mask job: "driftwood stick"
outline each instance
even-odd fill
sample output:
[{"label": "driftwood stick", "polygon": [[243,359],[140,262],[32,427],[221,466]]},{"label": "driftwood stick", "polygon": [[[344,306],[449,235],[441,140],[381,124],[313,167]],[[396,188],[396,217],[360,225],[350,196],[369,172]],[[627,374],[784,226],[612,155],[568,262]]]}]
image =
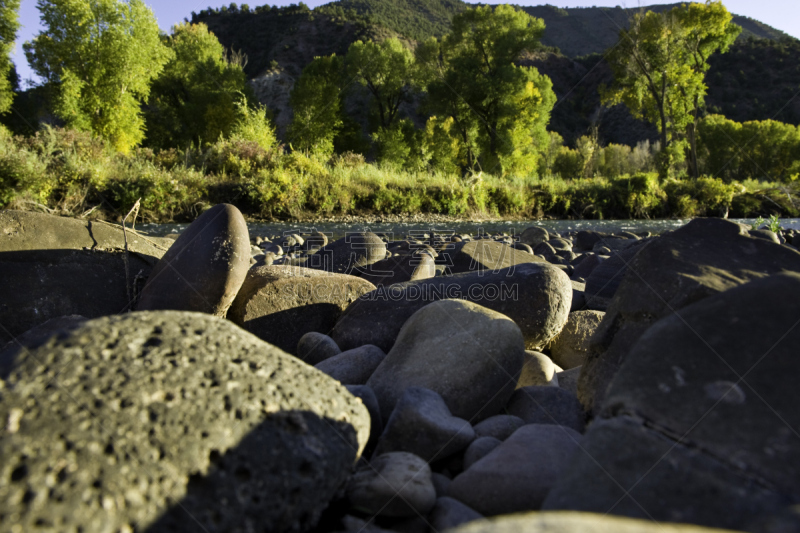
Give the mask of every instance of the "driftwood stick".
[{"label": "driftwood stick", "polygon": [[133,306],[133,298],[130,280],[129,255],[127,236],[126,225],[127,220],[130,215],[133,214],[133,219],[132,226],[135,226],[135,220],[139,210],[141,197],[139,198],[123,219],[122,224],[124,240],[124,245],[125,251],[124,258],[126,281],[126,287],[128,299],[129,300],[128,311],[130,312]]}]

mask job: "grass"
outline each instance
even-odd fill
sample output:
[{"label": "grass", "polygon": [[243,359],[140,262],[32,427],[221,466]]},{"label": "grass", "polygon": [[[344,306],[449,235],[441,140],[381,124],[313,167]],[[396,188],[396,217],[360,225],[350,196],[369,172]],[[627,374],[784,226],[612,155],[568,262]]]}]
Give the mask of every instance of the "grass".
[{"label": "grass", "polygon": [[753,181],[728,183],[712,178],[660,182],[654,173],[642,172],[611,177],[565,180],[555,176],[524,176],[502,177],[485,174],[465,176],[435,172],[409,172],[365,162],[363,156],[349,153],[326,159],[300,153],[267,152],[254,143],[242,141],[221,141],[203,150],[153,152],[142,148],[127,156],[115,153],[101,141],[79,132],[48,128],[29,138],[11,136],[7,131],[0,131],[0,207],[44,210],[53,213],[78,216],[92,212],[92,216],[118,221],[140,197],[142,215],[147,222],[189,221],[214,204],[225,202],[235,204],[249,218],[265,220],[307,219],[320,216],[442,214],[465,218],[488,216],[521,219],[546,217],[575,219],[680,218],[708,216],[754,217],[776,215],[792,218],[800,214],[795,200],[799,185]]}]

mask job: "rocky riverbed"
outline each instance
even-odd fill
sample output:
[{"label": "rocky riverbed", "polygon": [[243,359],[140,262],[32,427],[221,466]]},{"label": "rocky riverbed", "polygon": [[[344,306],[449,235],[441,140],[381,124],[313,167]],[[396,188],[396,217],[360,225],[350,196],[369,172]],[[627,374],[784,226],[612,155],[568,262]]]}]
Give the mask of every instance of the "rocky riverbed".
[{"label": "rocky riverbed", "polygon": [[218,204],[175,238],[151,237],[109,223],[0,210],[0,340],[7,343],[0,353],[0,530],[110,532],[206,531],[503,532],[739,531],[777,533],[800,531],[800,397],[798,390],[800,325],[800,238],[793,229],[776,233],[718,219],[699,219],[663,235],[583,231],[558,234],[535,226],[518,235],[418,232],[404,237],[354,231],[335,241],[322,234],[251,235],[239,210]]}]

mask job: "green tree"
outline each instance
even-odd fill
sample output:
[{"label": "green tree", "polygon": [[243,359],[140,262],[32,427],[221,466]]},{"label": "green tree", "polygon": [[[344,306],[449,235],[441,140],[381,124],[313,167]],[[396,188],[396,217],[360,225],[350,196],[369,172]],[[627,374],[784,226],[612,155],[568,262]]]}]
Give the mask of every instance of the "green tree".
[{"label": "green tree", "polygon": [[345,58],[345,65],[347,76],[367,88],[371,95],[377,116],[378,128],[390,129],[398,114],[400,105],[409,99],[414,82],[415,70],[413,53],[397,39],[389,39],[379,43],[356,41],[351,45]]},{"label": "green tree", "polygon": [[293,111],[293,119],[289,129],[289,141],[293,148],[315,152],[327,156],[333,154],[335,137],[341,131],[343,126],[341,88],[342,60],[334,54],[326,57],[316,57],[304,70],[292,89],[290,101]]},{"label": "green tree", "polygon": [[147,144],[157,148],[186,147],[193,143],[202,145],[214,142],[221,136],[228,137],[238,117],[237,99],[241,93],[249,93],[246,74],[243,70],[246,60],[242,54],[227,53],[214,34],[210,32],[205,24],[185,24],[176,25],[171,36],[162,38],[171,52],[171,58],[152,86],[146,112]]},{"label": "green tree", "polygon": [[14,95],[14,88],[11,80],[12,74],[15,75],[12,71],[14,67],[10,57],[15,45],[16,36],[19,28],[18,15],[20,0],[0,0],[0,114],[5,114],[10,110]]},{"label": "green tree", "polygon": [[664,178],[674,172],[674,166],[685,158],[684,151],[689,148],[693,173],[697,175],[695,131],[707,88],[704,82],[705,73],[709,67],[707,60],[713,53],[726,51],[742,29],[731,23],[732,16],[720,1],[709,1],[704,4],[682,5],[661,13],[651,11],[634,15],[629,28],[621,31],[619,42],[606,57],[615,75],[615,81],[611,89],[601,89],[602,100],[605,105],[625,104],[634,116],[645,119],[657,126],[660,133],[662,153],[658,172]]},{"label": "green tree", "polygon": [[520,67],[515,64],[523,51],[536,49],[544,30],[544,22],[505,4],[494,8],[487,6],[470,9],[453,17],[452,32],[439,43],[433,39],[420,48],[418,59],[424,66],[422,77],[427,81],[427,88],[433,110],[440,115],[451,116],[463,144],[467,166],[474,166],[480,156],[482,169],[489,171],[498,168],[504,173],[534,173],[540,153],[550,141],[546,129],[555,100],[551,80],[532,67]]},{"label": "green tree", "polygon": [[69,126],[79,130],[88,131],[111,142],[119,151],[126,152],[142,141],[144,134],[144,121],[141,110],[141,103],[148,98],[152,81],[161,71],[169,56],[167,48],[161,42],[157,23],[153,12],[140,0],[121,1],[117,0],[39,0],[38,4],[44,29],[33,41],[25,44],[25,53],[34,71],[56,87],[54,110]]}]

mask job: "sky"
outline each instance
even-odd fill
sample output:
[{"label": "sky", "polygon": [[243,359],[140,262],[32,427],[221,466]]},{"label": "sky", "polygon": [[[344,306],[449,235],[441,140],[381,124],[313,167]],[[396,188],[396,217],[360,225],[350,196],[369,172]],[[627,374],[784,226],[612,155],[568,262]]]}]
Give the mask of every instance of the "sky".
[{"label": "sky", "polygon": [[[800,39],[800,0],[722,0],[730,12],[758,20],[783,31]],[[144,0],[153,9],[162,30],[167,31],[175,24],[181,22],[185,17],[189,18],[192,11],[199,11],[209,7],[218,7],[232,3],[213,0]],[[17,39],[17,44],[13,59],[23,81],[35,77],[28,65],[22,50],[22,43],[30,40],[40,31],[38,11],[36,7],[37,0],[22,0],[20,10],[20,21],[22,26]],[[584,7],[601,6],[614,7],[618,5],[629,8],[659,4],[674,3],[679,0],[591,0],[587,1],[575,0],[551,0],[535,1],[513,0],[508,2],[519,5],[538,5],[547,3],[561,7]],[[252,7],[267,4],[281,6],[299,2],[300,0],[263,2],[259,0],[237,1],[237,3],[248,3]],[[321,0],[305,0],[306,4],[312,8],[329,2]],[[503,3],[497,0],[489,0],[485,3]]]}]

